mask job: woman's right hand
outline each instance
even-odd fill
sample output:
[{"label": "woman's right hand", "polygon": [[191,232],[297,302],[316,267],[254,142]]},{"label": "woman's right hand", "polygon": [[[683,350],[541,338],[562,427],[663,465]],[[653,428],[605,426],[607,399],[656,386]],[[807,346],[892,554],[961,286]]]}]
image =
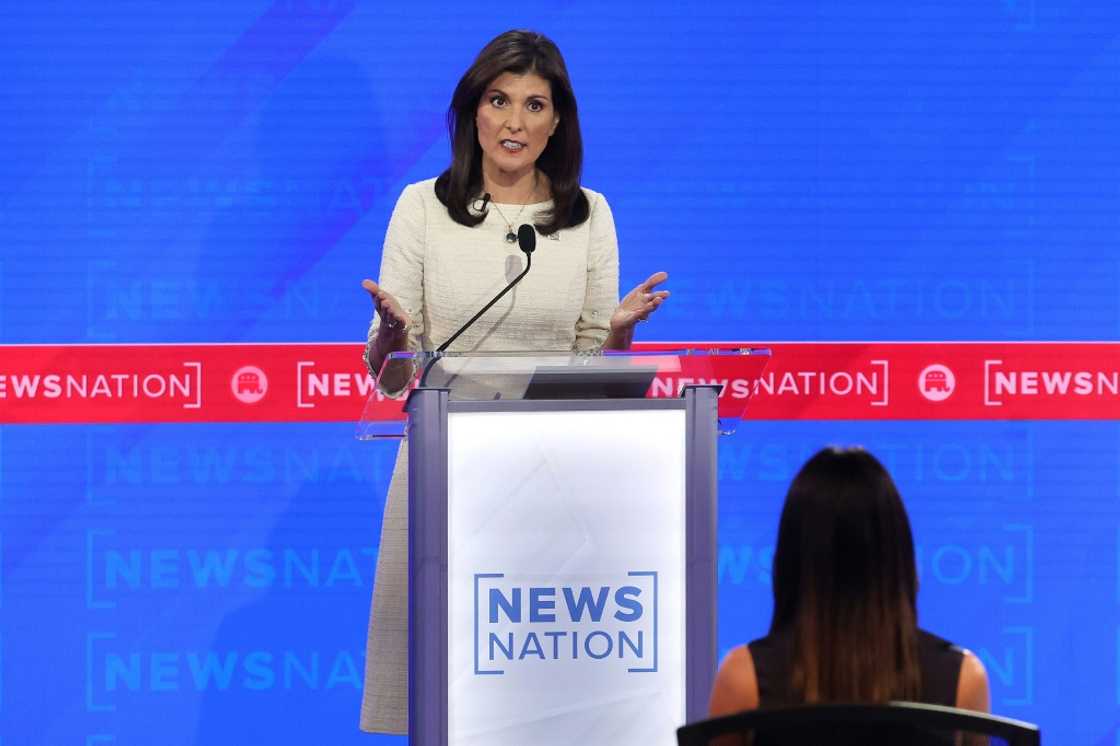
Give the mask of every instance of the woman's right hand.
[{"label": "woman's right hand", "polygon": [[377,335],[367,350],[367,362],[377,381],[379,388],[391,395],[395,396],[405,389],[414,372],[411,361],[404,365],[394,365],[383,371],[386,358],[393,352],[408,350],[408,337],[411,319],[392,295],[371,279],[363,279],[362,287],[370,294],[375,311],[380,319]]},{"label": "woman's right hand", "polygon": [[411,323],[411,319],[398,302],[389,292],[370,279],[364,279],[361,286],[370,294],[375,311],[381,319],[377,337],[385,341],[402,339],[406,338]]}]

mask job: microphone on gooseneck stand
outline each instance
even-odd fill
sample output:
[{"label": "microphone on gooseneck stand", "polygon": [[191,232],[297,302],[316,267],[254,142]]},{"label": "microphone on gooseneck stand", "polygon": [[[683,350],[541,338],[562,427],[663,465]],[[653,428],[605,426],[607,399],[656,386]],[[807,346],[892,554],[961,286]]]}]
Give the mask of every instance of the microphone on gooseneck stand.
[{"label": "microphone on gooseneck stand", "polygon": [[[456,339],[510,290],[528,273],[531,267],[531,259],[536,243],[536,234],[533,224],[524,224],[519,227],[517,235],[520,249],[525,253],[527,261],[525,269],[517,276],[491,300],[446,341],[436,349],[437,353],[445,351]],[[483,199],[488,199],[490,195],[486,194]]]},{"label": "microphone on gooseneck stand", "polygon": [[535,249],[536,241],[536,236],[535,227],[530,224],[522,224],[518,230],[518,239],[519,247],[527,256],[527,260],[531,260],[531,255]]}]

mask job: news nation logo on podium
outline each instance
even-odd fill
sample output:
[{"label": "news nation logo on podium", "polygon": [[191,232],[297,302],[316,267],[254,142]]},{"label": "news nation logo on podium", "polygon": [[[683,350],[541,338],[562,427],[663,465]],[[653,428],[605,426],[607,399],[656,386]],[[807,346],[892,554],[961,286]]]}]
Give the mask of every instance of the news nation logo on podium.
[{"label": "news nation logo on podium", "polygon": [[529,665],[539,662],[592,661],[607,666],[622,666],[630,673],[655,673],[657,669],[657,573],[653,571],[630,571],[612,583],[579,582],[524,584],[513,582],[503,573],[480,573],[475,575],[475,675],[502,675],[510,666]]}]

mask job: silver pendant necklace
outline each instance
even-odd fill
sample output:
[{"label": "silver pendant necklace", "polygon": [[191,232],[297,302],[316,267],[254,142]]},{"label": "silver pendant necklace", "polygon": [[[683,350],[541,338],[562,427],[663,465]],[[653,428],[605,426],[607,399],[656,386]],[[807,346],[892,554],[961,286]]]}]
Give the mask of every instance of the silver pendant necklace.
[{"label": "silver pendant necklace", "polygon": [[[513,221],[508,220],[505,214],[495,202],[491,201],[490,204],[497,210],[503,221],[507,226],[507,232],[505,236],[505,241],[510,244],[516,243],[518,239],[514,228],[514,224],[518,222],[528,203],[522,204],[518,212]],[[533,176],[532,191],[530,192],[529,199],[531,201],[537,193],[539,173],[534,172]]]},{"label": "silver pendant necklace", "polygon": [[497,210],[503,221],[507,226],[507,233],[505,237],[506,242],[512,244],[517,242],[517,236],[514,230],[514,224],[520,217],[526,206],[523,204],[514,219],[514,221],[509,221],[502,210],[498,206],[495,202],[489,203]]}]

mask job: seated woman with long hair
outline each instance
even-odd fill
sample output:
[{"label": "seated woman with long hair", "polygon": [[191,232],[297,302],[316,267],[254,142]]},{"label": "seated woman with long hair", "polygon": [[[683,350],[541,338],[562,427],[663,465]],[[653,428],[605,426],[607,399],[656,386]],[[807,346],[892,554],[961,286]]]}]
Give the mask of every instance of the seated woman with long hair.
[{"label": "seated woman with long hair", "polygon": [[731,650],[720,666],[710,700],[710,715],[717,716],[754,708],[813,703],[880,703],[903,700],[951,706],[986,712],[989,708],[988,680],[982,664],[975,655],[917,627],[917,580],[911,527],[895,483],[877,458],[861,449],[827,448],[817,453],[802,467],[789,488],[781,517],[773,565],[773,614],[768,636]]}]

